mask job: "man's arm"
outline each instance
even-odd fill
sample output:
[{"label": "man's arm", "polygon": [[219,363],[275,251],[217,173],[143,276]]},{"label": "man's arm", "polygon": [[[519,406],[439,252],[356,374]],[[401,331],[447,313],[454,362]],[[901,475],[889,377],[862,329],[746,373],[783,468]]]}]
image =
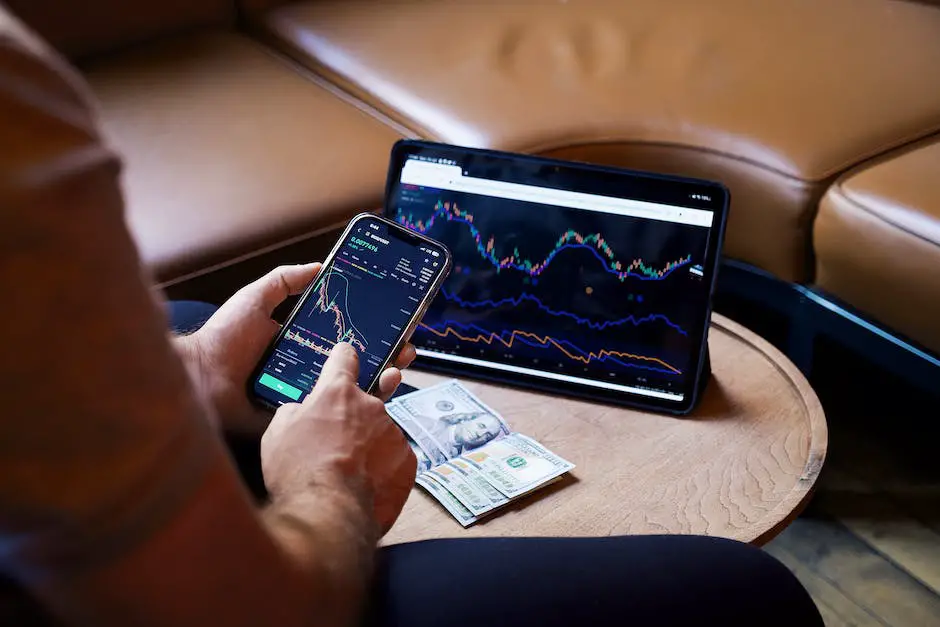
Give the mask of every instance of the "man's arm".
[{"label": "man's arm", "polygon": [[282,498],[261,517],[253,507],[166,337],[164,316],[144,282],[138,255],[123,222],[118,160],[101,143],[81,82],[33,41],[24,44],[24,34],[0,9],[0,278],[5,317],[0,338],[0,570],[18,580],[65,621],[99,625],[302,625],[347,623],[356,613],[368,575],[375,538],[367,494],[356,495],[343,485],[303,490],[304,498]]},{"label": "man's arm", "polygon": [[310,490],[302,500],[277,502],[257,517],[225,461],[220,458],[188,501],[159,530],[119,556],[66,578],[55,577],[33,588],[61,616],[81,624],[174,626],[235,625],[321,626],[352,625],[358,617],[371,570],[375,534],[370,516],[350,494],[328,488]]},{"label": "man's arm", "polygon": [[312,487],[307,493],[295,497],[279,499],[264,509],[262,518],[268,530],[290,558],[320,586],[319,596],[330,601],[317,606],[317,618],[325,625],[349,625],[357,618],[373,569],[373,559],[378,538],[378,531],[372,519],[372,503],[368,499],[358,498],[348,488],[323,486]]}]

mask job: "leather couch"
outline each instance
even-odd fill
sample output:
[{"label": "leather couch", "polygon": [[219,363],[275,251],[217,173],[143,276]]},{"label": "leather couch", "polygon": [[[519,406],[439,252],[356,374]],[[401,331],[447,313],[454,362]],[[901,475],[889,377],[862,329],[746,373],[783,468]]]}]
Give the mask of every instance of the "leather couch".
[{"label": "leather couch", "polygon": [[249,266],[246,261],[333,230],[354,212],[380,206],[388,149],[398,137],[417,137],[717,179],[731,188],[732,209],[725,253],[787,281],[814,285],[934,351],[940,348],[940,5],[901,0],[315,0],[284,2],[268,0],[13,0],[9,7],[81,68],[99,98],[105,131],[125,156],[128,218],[147,262],[162,285],[173,286]]}]

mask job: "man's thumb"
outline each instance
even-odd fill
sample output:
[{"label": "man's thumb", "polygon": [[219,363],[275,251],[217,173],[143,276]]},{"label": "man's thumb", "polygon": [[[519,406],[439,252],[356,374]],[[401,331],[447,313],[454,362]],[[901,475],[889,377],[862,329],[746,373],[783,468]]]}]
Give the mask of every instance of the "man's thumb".
[{"label": "man's thumb", "polygon": [[333,348],[321,371],[320,379],[333,380],[339,379],[357,382],[359,373],[359,366],[358,355],[355,348],[350,344],[346,342],[339,342]]}]

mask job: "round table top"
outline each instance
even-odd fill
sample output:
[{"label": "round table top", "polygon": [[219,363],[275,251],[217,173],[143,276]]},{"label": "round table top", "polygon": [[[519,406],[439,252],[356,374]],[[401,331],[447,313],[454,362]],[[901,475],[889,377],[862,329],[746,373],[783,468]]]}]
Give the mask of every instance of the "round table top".
[{"label": "round table top", "polygon": [[[714,315],[709,338],[713,376],[697,409],[686,417],[673,417],[465,379],[461,382],[503,416],[513,430],[529,436],[577,466],[559,482],[539,490],[465,529],[419,487],[414,489],[399,520],[383,540],[383,545],[434,538],[497,536],[596,536],[654,534],[703,534],[762,544],[772,538],[796,517],[809,497],[826,455],[828,433],[823,409],[806,379],[782,353],[754,333],[722,316]],[[404,381],[425,388],[446,378],[437,375],[409,370]]]}]

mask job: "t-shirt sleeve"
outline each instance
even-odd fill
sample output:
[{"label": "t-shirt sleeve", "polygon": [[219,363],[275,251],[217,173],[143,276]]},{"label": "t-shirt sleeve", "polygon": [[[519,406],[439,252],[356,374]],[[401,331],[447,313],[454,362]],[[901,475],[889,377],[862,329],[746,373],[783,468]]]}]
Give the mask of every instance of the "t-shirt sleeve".
[{"label": "t-shirt sleeve", "polygon": [[119,159],[104,143],[97,128],[94,111],[82,80],[0,10],[0,307],[4,315],[0,330],[0,571],[25,583],[73,576],[144,541],[172,516],[204,480],[217,443],[184,369],[168,341],[162,304],[147,284],[147,277],[123,218]]}]

